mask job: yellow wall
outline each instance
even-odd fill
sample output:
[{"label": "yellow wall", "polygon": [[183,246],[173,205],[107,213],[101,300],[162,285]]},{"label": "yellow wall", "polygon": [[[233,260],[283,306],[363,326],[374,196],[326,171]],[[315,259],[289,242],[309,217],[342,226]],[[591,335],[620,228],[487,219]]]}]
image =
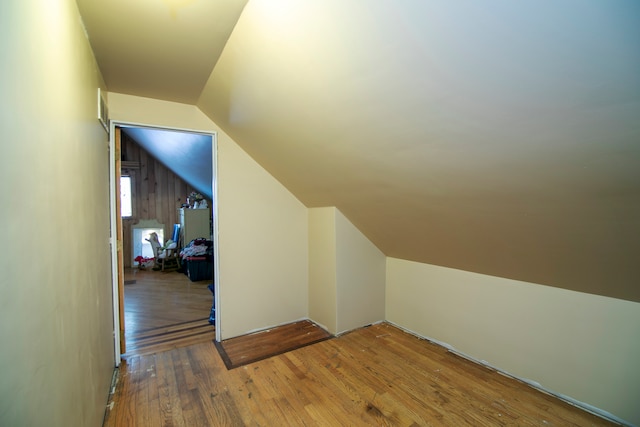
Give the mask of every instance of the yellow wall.
[{"label": "yellow wall", "polygon": [[112,120],[183,129],[217,132],[218,150],[218,196],[220,303],[216,314],[220,318],[222,337],[224,339],[287,322],[307,316],[308,283],[307,258],[307,209],[287,190],[244,152],[235,143],[195,106],[113,93],[108,95]]},{"label": "yellow wall", "polygon": [[637,404],[640,391],[640,304],[626,301],[407,261],[387,258],[386,316],[389,321],[418,334],[450,345],[460,352],[521,378],[538,383],[544,388],[608,412],[624,420],[640,425],[640,409]]},{"label": "yellow wall", "polygon": [[0,136],[2,143],[0,162],[0,219],[3,243],[0,271],[0,366],[0,426],[101,426],[114,366],[109,240],[109,199],[107,135],[96,118],[97,92],[101,77],[81,26],[75,2],[71,0],[8,0],[0,6]]}]

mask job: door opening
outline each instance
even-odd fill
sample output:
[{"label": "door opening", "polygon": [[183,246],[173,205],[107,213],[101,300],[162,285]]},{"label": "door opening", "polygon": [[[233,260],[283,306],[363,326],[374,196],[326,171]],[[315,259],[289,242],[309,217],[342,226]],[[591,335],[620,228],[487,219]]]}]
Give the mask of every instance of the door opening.
[{"label": "door opening", "polygon": [[[210,197],[211,202],[208,210],[211,223],[211,229],[210,237],[213,248],[212,272],[216,310],[215,322],[216,339],[220,340],[218,245],[217,200],[216,176],[217,170],[217,136],[215,132],[211,132],[159,127],[122,122],[112,122],[109,143],[110,151],[111,227],[114,322],[115,356],[116,366],[120,363],[121,355],[126,349],[124,338],[126,325],[124,315],[124,272],[125,260],[125,252],[123,224],[120,208],[120,171],[124,167],[136,168],[130,159],[123,160],[121,145],[122,131],[148,138],[141,146],[149,152],[149,144],[160,144],[154,149],[160,154],[155,158],[179,177],[182,170],[186,177],[180,177],[194,188]],[[133,220],[166,217],[168,212],[179,207],[160,201],[165,196],[156,198],[155,186],[166,185],[166,177],[154,175],[155,171],[144,171],[156,179],[149,179],[146,185],[152,186],[153,191],[148,192],[149,208],[132,209],[134,214]],[[173,191],[173,200],[186,199],[187,195],[177,194],[177,186],[167,189]],[[207,150],[197,153],[189,153],[189,149],[196,150],[204,146]],[[129,226],[126,232],[132,234],[127,240],[133,240],[133,231]],[[127,248],[126,251],[130,259],[133,250]],[[171,229],[175,224],[169,223],[165,226]],[[209,153],[203,157],[203,152]],[[171,236],[170,232],[164,234]]]}]

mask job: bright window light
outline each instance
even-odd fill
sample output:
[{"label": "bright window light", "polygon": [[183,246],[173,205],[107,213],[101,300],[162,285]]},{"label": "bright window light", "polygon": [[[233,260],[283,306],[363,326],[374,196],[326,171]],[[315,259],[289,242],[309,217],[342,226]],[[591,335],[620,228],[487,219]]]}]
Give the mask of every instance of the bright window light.
[{"label": "bright window light", "polygon": [[132,217],[132,193],[131,188],[132,188],[130,176],[121,176],[120,181],[121,203],[121,217]]}]

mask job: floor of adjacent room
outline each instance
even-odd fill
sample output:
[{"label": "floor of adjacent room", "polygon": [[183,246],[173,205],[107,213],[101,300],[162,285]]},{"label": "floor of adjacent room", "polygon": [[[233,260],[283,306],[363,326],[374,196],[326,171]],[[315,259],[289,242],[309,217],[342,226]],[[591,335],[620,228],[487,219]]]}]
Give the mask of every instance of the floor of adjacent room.
[{"label": "floor of adjacent room", "polygon": [[184,274],[147,271],[130,272],[126,274],[125,303],[128,350],[120,367],[115,386],[106,410],[104,426],[173,426],[312,425],[319,426],[424,425],[471,426],[516,425],[559,425],[604,426],[617,425],[513,379],[460,357],[440,346],[407,333],[387,323],[380,323],[228,371],[214,344],[215,328],[207,323],[212,300],[207,281],[191,282]]},{"label": "floor of adjacent room", "polygon": [[201,342],[209,342],[215,339],[215,327],[208,322],[213,301],[213,294],[208,288],[211,280],[191,282],[185,274],[176,271],[166,272],[149,270],[126,269],[124,290],[126,351],[124,358],[154,353]]}]

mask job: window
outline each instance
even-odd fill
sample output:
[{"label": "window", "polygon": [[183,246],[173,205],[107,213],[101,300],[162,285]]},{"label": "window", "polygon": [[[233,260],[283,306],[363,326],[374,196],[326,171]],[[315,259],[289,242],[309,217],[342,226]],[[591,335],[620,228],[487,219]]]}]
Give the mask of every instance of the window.
[{"label": "window", "polygon": [[120,181],[121,203],[121,216],[124,218],[133,216],[132,192],[131,177],[129,176],[121,176]]}]

